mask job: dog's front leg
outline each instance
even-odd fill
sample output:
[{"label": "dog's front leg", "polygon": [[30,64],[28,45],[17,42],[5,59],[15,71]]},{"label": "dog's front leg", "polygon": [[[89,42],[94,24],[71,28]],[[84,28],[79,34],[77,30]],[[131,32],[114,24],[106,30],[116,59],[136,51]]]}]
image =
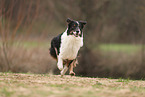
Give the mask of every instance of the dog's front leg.
[{"label": "dog's front leg", "polygon": [[60,73],[61,73],[61,77],[62,76],[67,72],[68,68],[68,66],[66,64],[63,69]]},{"label": "dog's front leg", "polygon": [[58,61],[57,65],[58,69],[62,71],[63,69],[63,60],[59,55],[58,57]]}]

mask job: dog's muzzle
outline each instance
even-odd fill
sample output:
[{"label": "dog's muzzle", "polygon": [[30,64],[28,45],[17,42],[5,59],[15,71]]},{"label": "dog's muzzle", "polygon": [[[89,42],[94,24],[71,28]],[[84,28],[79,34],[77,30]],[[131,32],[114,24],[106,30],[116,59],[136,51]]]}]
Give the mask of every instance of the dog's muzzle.
[{"label": "dog's muzzle", "polygon": [[80,31],[74,31],[76,32],[71,32],[71,35],[74,35],[76,37],[80,36]]}]

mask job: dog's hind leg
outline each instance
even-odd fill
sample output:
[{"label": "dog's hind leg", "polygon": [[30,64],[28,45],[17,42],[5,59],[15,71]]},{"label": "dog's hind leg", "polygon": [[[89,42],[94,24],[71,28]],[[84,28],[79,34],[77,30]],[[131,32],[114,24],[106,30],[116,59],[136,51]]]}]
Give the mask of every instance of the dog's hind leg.
[{"label": "dog's hind leg", "polygon": [[55,49],[56,56],[58,57],[58,53],[57,48],[53,48]]},{"label": "dog's hind leg", "polygon": [[74,76],[75,74],[73,71],[73,67],[77,66],[76,65],[76,60],[72,60],[74,61],[70,64],[69,73],[70,75]]}]

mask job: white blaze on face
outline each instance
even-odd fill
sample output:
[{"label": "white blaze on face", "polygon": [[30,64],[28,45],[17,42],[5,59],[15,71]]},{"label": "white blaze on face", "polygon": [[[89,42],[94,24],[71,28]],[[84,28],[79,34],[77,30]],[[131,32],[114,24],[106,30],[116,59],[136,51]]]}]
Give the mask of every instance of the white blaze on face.
[{"label": "white blaze on face", "polygon": [[[79,26],[79,22],[77,20],[76,22],[78,25],[76,29],[77,30],[72,33],[75,35],[80,35],[81,33]],[[77,32],[78,31],[80,32]]]}]

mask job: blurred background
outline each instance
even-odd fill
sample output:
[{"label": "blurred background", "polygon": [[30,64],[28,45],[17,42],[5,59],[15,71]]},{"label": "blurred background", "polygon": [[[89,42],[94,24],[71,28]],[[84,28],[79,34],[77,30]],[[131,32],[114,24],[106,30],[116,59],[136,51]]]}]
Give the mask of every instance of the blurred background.
[{"label": "blurred background", "polygon": [[83,20],[88,22],[84,29],[84,45],[81,49],[79,53],[79,64],[75,69],[76,74],[79,76],[100,77],[116,78],[145,79],[145,0],[0,0],[0,72],[13,72],[36,73],[48,73],[59,74],[59,71],[56,66],[56,62],[49,54],[50,40],[55,36],[65,31],[67,26],[66,19],[69,18],[76,20]]}]

